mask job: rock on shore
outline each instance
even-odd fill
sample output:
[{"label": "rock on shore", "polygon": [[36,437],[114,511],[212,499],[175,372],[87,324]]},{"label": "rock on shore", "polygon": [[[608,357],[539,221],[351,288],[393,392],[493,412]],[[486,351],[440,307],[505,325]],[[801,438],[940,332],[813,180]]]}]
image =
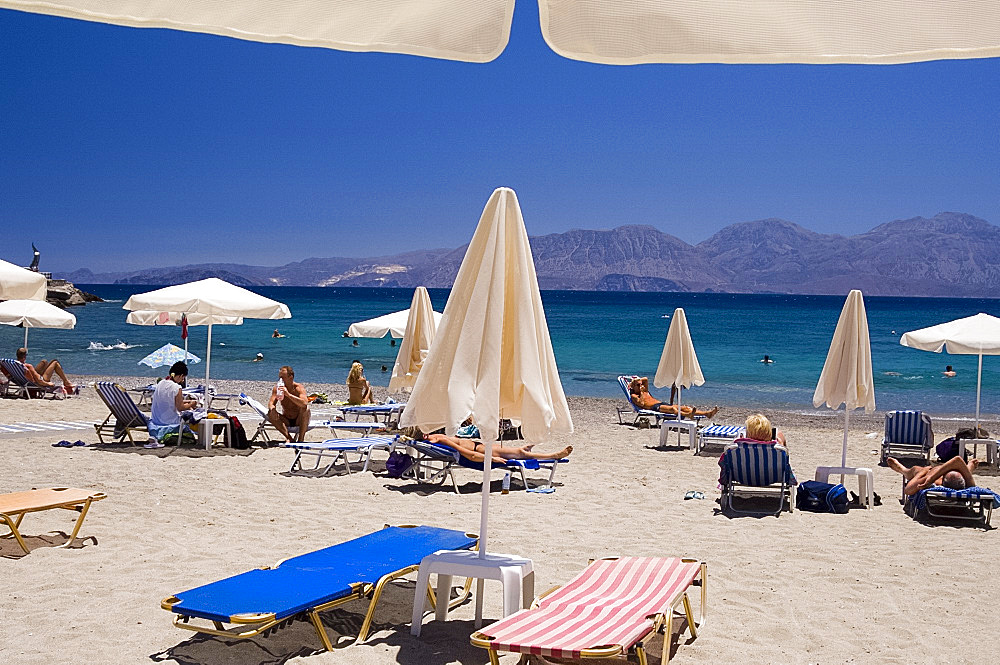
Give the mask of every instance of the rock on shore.
[{"label": "rock on shore", "polygon": [[49,279],[47,289],[47,297],[46,299],[49,303],[63,308],[73,306],[83,305],[89,302],[103,302],[103,299],[95,295],[83,291],[79,289],[72,283],[66,280],[60,279]]}]

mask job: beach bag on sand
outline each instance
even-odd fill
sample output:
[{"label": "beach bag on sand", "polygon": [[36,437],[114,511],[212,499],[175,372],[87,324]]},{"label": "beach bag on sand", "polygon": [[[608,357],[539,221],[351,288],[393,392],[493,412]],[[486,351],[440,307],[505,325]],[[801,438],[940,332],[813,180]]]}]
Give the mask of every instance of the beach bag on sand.
[{"label": "beach bag on sand", "polygon": [[244,450],[250,447],[249,441],[247,437],[245,429],[242,424],[236,416],[230,416],[231,434],[231,447],[234,449]]},{"label": "beach bag on sand", "polygon": [[393,478],[401,478],[411,467],[414,463],[413,459],[410,455],[401,452],[393,451],[386,462],[386,470],[389,476]]},{"label": "beach bag on sand", "polygon": [[798,485],[796,507],[800,510],[823,513],[834,513],[843,514],[848,512],[848,505],[849,501],[846,489],[842,484],[833,484],[814,481],[804,481]]}]

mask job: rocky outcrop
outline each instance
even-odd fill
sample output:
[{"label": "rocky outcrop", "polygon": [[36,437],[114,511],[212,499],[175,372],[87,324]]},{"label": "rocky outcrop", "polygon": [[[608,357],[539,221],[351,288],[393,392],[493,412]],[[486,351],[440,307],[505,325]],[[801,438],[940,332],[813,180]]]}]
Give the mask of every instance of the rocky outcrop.
[{"label": "rocky outcrop", "polygon": [[62,279],[49,279],[47,289],[47,301],[52,304],[63,308],[67,307],[84,305],[88,302],[104,302],[101,298],[95,295],[83,291],[79,289],[72,283]]}]

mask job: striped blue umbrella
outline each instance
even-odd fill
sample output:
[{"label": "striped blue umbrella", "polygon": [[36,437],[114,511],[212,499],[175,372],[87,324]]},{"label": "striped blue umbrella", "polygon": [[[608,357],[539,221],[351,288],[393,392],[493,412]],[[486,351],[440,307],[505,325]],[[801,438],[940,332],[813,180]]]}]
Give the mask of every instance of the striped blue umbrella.
[{"label": "striped blue umbrella", "polygon": [[185,351],[176,345],[168,343],[140,360],[138,364],[144,364],[154,368],[171,365],[178,361],[183,361],[189,363],[200,363],[200,358],[191,353]]}]

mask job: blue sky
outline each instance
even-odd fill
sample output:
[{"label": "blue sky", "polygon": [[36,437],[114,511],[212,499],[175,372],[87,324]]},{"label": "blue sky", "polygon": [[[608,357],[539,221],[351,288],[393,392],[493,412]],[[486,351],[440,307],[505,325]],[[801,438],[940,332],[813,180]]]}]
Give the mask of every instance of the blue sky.
[{"label": "blue sky", "polygon": [[469,64],[385,54],[364,54],[266,44],[167,30],[134,29],[0,10],[0,218],[5,241],[0,258],[25,263],[33,240],[43,251],[43,269],[104,271],[215,261],[276,265],[315,256],[376,256],[415,248],[454,247],[466,242],[491,191],[502,184],[517,190],[530,235],[646,223],[695,244],[733,222],[779,216],[820,232],[855,234],[887,221],[949,210],[972,213],[1000,225],[1000,59],[935,62],[892,66],[796,66],[651,65],[616,68],[571,61],[552,53],[541,39],[535,2],[516,6],[510,45],[490,64]]}]

